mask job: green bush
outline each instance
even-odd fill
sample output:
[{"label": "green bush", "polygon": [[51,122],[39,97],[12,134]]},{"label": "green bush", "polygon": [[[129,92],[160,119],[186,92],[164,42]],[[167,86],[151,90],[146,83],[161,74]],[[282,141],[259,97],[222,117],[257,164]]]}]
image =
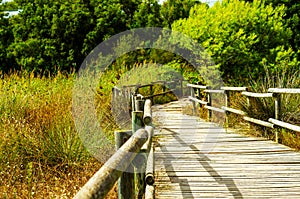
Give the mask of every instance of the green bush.
[{"label": "green bush", "polygon": [[295,64],[294,56],[296,55],[287,41],[291,38],[292,33],[290,29],[284,25],[284,21],[283,17],[285,13],[285,6],[279,6],[274,8],[270,5],[265,5],[259,1],[255,1],[252,3],[247,3],[237,0],[225,0],[220,3],[216,3],[213,7],[209,8],[204,5],[197,5],[191,11],[188,19],[182,19],[177,21],[172,25],[172,29],[185,33],[203,45],[207,50],[214,60],[219,66],[223,74],[224,81],[233,84],[244,84],[249,82],[249,77],[258,78],[260,73],[263,73],[263,63],[266,63],[271,68],[282,60],[292,60]]}]

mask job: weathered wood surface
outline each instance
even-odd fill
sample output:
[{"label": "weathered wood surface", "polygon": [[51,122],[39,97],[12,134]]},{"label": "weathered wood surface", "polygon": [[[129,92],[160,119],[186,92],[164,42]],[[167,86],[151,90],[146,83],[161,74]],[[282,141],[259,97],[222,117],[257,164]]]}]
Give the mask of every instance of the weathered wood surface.
[{"label": "weathered wood surface", "polygon": [[154,122],[156,126],[154,139],[155,161],[155,195],[157,199],[177,198],[259,198],[300,198],[300,154],[285,146],[261,138],[249,137],[232,132],[221,128],[210,122],[205,122],[200,120],[195,117],[182,114],[182,105],[189,103],[187,99],[181,101],[159,106],[153,106]]}]

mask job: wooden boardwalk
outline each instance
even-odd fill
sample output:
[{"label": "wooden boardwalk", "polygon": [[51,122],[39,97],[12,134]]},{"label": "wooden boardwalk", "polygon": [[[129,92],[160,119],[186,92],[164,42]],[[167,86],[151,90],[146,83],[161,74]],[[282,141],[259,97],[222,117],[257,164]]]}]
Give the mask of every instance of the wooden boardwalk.
[{"label": "wooden boardwalk", "polygon": [[182,106],[188,102],[186,99],[181,101],[153,107],[153,112],[155,127],[154,145],[155,155],[155,197],[161,199],[168,198],[172,199],[187,198],[294,198],[300,198],[300,153],[295,152],[289,148],[261,138],[247,137],[219,127],[213,123],[203,121],[196,117],[182,114]]}]

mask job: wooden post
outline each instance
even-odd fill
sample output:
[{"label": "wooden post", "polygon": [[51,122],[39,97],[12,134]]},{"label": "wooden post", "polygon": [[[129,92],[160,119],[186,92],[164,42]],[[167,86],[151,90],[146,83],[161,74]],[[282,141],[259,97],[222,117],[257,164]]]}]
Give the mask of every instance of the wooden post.
[{"label": "wooden post", "polygon": [[145,191],[145,179],[146,161],[147,160],[146,151],[144,150],[140,150],[140,151],[135,158],[132,163],[134,166],[134,176],[135,174],[134,180],[136,196],[137,199],[142,199],[144,195]]},{"label": "wooden post", "polygon": [[144,110],[144,106],[145,100],[141,99],[135,99],[135,111],[143,111]]},{"label": "wooden post", "polygon": [[93,199],[104,198],[109,190],[113,187],[115,183],[122,174],[122,171],[126,171],[126,170],[133,160],[140,149],[148,139],[148,133],[145,129],[141,129],[131,136],[127,142],[123,144],[121,148],[106,162],[80,190],[74,197],[74,199]]},{"label": "wooden post", "polygon": [[152,121],[152,110],[151,108],[152,104],[151,100],[147,99],[144,104],[144,110],[143,119],[143,123],[146,125],[151,125]]},{"label": "wooden post", "polygon": [[116,98],[116,88],[114,86],[112,89],[112,101],[115,102]]},{"label": "wooden post", "polygon": [[167,91],[166,90],[166,81],[162,81],[163,92]]},{"label": "wooden post", "polygon": [[[281,120],[281,94],[279,93],[275,93],[273,94],[275,101],[275,119],[277,120]],[[278,144],[278,128],[276,128],[275,131],[275,140]]]},{"label": "wooden post", "polygon": [[134,133],[139,129],[143,128],[144,127],[143,118],[143,111],[132,111],[132,132]]},{"label": "wooden post", "polygon": [[124,92],[126,100],[127,100],[131,97],[127,95],[130,94],[128,92],[128,88],[127,87],[123,87],[125,88]]},{"label": "wooden post", "polygon": [[[247,96],[247,106],[248,108],[246,109],[251,110],[251,101],[249,96]],[[249,121],[248,123],[248,127],[250,130],[251,126],[251,124]]]},{"label": "wooden post", "polygon": [[274,94],[275,100],[275,119],[280,120],[281,118],[281,96],[278,92],[278,94]]},{"label": "wooden post", "polygon": [[[200,88],[196,88],[197,92],[197,97],[196,95],[197,99],[201,99],[201,89]],[[197,82],[197,85],[201,85],[201,82]]]},{"label": "wooden post", "polygon": [[[118,181],[118,199],[133,199],[135,198],[135,194],[134,175],[134,169],[132,164],[130,164],[127,169],[128,170],[124,171]],[[117,151],[128,139],[129,139],[132,134],[132,131],[115,131],[115,143]]]},{"label": "wooden post", "polygon": [[[133,161],[134,169],[134,184],[136,194],[136,198],[141,199],[142,199],[145,191],[145,185],[144,181],[146,162],[146,156],[145,151],[141,150]],[[141,96],[136,96],[135,101],[135,111],[133,112],[132,119],[132,126],[133,132],[135,132],[139,129],[144,127],[144,110],[145,100],[140,97]],[[150,101],[150,110],[151,108],[151,100],[147,100],[147,104]]]},{"label": "wooden post", "polygon": [[[192,101],[193,109],[193,115],[197,114],[196,113],[196,105],[194,100]],[[192,97],[196,96],[195,95],[193,87],[190,87],[190,91],[191,95],[190,93],[191,97]]]},{"label": "wooden post", "polygon": [[150,87],[150,96],[152,96],[151,99],[152,102],[153,100],[153,95],[152,97],[153,93],[153,84],[151,84]]},{"label": "wooden post", "polygon": [[135,108],[135,100],[136,94],[131,94],[131,99],[130,97],[131,103],[131,107],[132,111],[136,111]]},{"label": "wooden post", "polygon": [[133,102],[134,107],[134,111],[132,111],[132,132],[134,133],[139,129],[143,127],[144,127],[143,119],[144,101],[141,97],[136,95],[134,98],[134,104]]},{"label": "wooden post", "polygon": [[125,93],[125,86],[122,86],[121,91],[121,97],[127,100]]},{"label": "wooden post", "polygon": [[[230,106],[230,91],[226,90],[225,91],[225,106],[228,107]],[[230,113],[231,112],[227,111],[225,113],[225,127],[228,128],[229,128],[229,117]]]},{"label": "wooden post", "polygon": [[183,95],[183,78],[180,78],[180,96],[182,99]]},{"label": "wooden post", "polygon": [[[209,91],[207,94],[207,103],[208,101],[207,106],[212,106],[212,95]],[[208,109],[208,117],[207,115],[208,121],[210,121],[212,120],[212,110]],[[207,89],[212,89],[209,87],[207,87]]]}]

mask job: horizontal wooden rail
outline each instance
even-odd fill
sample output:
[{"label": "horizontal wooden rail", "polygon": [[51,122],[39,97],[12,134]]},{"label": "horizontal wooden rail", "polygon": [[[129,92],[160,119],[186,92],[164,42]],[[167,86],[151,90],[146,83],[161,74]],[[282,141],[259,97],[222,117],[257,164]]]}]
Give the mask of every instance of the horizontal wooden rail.
[{"label": "horizontal wooden rail", "polygon": [[[154,81],[148,84],[144,84],[139,86],[139,88],[147,87],[152,86],[154,86],[156,84],[164,85],[168,83],[172,83],[164,80],[156,80],[158,81]],[[176,82],[178,81],[173,81]]]},{"label": "horizontal wooden rail", "polygon": [[154,188],[154,186],[152,185],[148,185],[147,183],[145,193],[145,199],[154,199],[155,198],[154,193],[155,193]]},{"label": "horizontal wooden rail", "polygon": [[[201,85],[187,84],[187,86],[191,88],[191,94],[188,98],[193,102],[193,111],[196,112],[196,107],[195,103],[202,104],[204,108],[208,109],[208,120],[210,120],[212,116],[211,111],[215,111],[225,113],[225,121],[226,119],[225,125],[228,126],[229,122],[229,113],[237,114],[243,116],[243,119],[249,122],[253,123],[270,128],[274,128],[274,124],[275,125],[295,131],[300,133],[300,127],[286,122],[280,121],[281,109],[281,98],[280,94],[300,94],[300,88],[269,88],[267,93],[262,93],[248,92],[248,87],[221,87],[221,90],[215,89],[208,89],[208,86]],[[248,117],[246,112],[236,109],[229,107],[230,103],[230,92],[234,92],[233,91],[237,92],[241,92],[241,94],[247,97],[248,106],[251,106],[251,102],[250,98],[274,98],[275,115],[275,119],[271,118],[266,121],[261,120],[254,118]],[[212,105],[212,94],[217,93],[225,94],[225,106],[222,106],[221,109]],[[199,99],[200,89],[204,89],[203,91],[207,93],[207,102]],[[278,130],[275,133],[275,140],[278,141]],[[195,92],[199,96],[195,97]]]},{"label": "horizontal wooden rail", "polygon": [[149,133],[149,135],[148,139],[142,147],[141,150],[142,150],[147,153],[149,153],[149,152],[151,149],[152,142],[152,138],[154,130],[155,129],[151,126],[145,126],[145,130]]},{"label": "horizontal wooden rail", "polygon": [[264,121],[257,119],[245,116],[244,115],[243,119],[250,122],[261,125],[266,127],[273,128],[274,128],[274,124],[273,124],[269,122]]},{"label": "horizontal wooden rail", "polygon": [[285,122],[282,122],[282,121],[271,118],[270,117],[268,121],[278,126],[292,130],[298,132],[300,132],[300,127],[295,125],[290,124]]},{"label": "horizontal wooden rail", "polygon": [[273,93],[261,93],[247,92],[242,92],[241,94],[248,97],[264,98],[273,97]]},{"label": "horizontal wooden rail", "polygon": [[207,105],[208,103],[208,102],[201,100],[198,99],[194,97],[190,96],[188,96],[189,99],[193,101],[197,102],[203,105]]},{"label": "horizontal wooden rail", "polygon": [[300,89],[298,88],[270,88],[269,87],[268,92],[274,93],[287,94],[300,94]]},{"label": "horizontal wooden rail", "polygon": [[222,90],[229,91],[246,91],[249,89],[246,87],[221,87]]},{"label": "horizontal wooden rail", "polygon": [[145,125],[150,125],[152,122],[152,111],[151,107],[152,105],[151,100],[147,99],[146,101],[145,99],[144,108],[143,121]]},{"label": "horizontal wooden rail", "polygon": [[187,84],[187,87],[195,88],[202,89],[206,89],[209,87],[201,85]]},{"label": "horizontal wooden rail", "polygon": [[[116,131],[115,134],[116,145],[117,151],[96,173],[80,190],[74,197],[76,199],[85,199],[104,198],[114,185],[118,179],[118,192],[119,198],[126,198],[130,199],[137,198],[141,198],[145,193],[145,172],[148,154],[151,149],[153,132],[152,121],[152,112],[151,108],[152,104],[151,100],[147,99],[143,96],[136,93],[128,92],[128,89],[119,89],[116,85],[113,89],[113,99],[116,103],[119,97],[127,97],[131,100],[132,108],[132,130],[128,131]],[[152,187],[148,187],[148,191],[154,189],[153,185]],[[147,193],[148,199],[151,194]],[[135,85],[131,85],[130,86],[135,87]]]},{"label": "horizontal wooden rail", "polygon": [[135,157],[145,142],[147,141],[149,134],[146,130],[142,129],[133,134],[130,138],[96,173],[81,189],[75,196],[74,199],[93,199],[104,198],[108,192],[113,186],[122,173],[122,171],[126,171],[127,168],[132,161]]},{"label": "horizontal wooden rail", "polygon": [[145,180],[146,184],[151,185],[155,184],[154,183],[154,153],[153,148],[152,146],[148,156],[147,165],[145,175]]},{"label": "horizontal wooden rail", "polygon": [[150,99],[157,96],[164,95],[168,93],[171,93],[175,91],[176,90],[172,89],[171,90],[163,92],[160,93],[147,96],[144,96],[145,99]]},{"label": "horizontal wooden rail", "polygon": [[236,109],[223,106],[221,108],[226,111],[234,113],[240,115],[244,116],[248,114],[247,113],[243,111]]},{"label": "horizontal wooden rail", "polygon": [[131,85],[123,85],[124,88],[133,88],[141,86],[140,84],[135,84]]},{"label": "horizontal wooden rail", "polygon": [[222,109],[216,107],[205,105],[204,108],[214,111],[222,113],[225,113],[226,111]]},{"label": "horizontal wooden rail", "polygon": [[223,90],[215,90],[207,89],[205,90],[204,91],[204,92],[211,93],[219,93],[223,94],[226,92]]}]

